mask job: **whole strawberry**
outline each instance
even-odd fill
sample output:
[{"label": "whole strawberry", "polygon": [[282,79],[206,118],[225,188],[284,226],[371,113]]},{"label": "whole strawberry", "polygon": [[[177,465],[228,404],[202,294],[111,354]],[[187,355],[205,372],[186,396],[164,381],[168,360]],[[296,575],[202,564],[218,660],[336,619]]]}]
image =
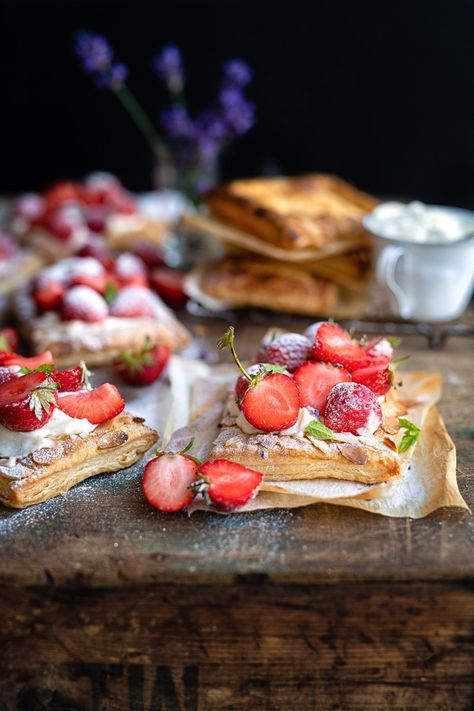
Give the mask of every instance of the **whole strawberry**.
[{"label": "whole strawberry", "polygon": [[308,360],[312,344],[310,340],[301,334],[295,333],[285,333],[277,337],[263,347],[261,353],[263,361],[268,363],[286,366],[287,370],[293,372]]},{"label": "whole strawberry", "polygon": [[156,381],[161,375],[169,360],[171,351],[167,346],[162,345],[158,346],[154,345],[148,337],[141,351],[137,352],[125,351],[119,354],[114,363],[115,369],[125,383],[136,386],[143,386],[148,385]]},{"label": "whole strawberry", "polygon": [[25,369],[26,373],[21,373],[14,378],[6,380],[0,384],[0,424],[4,427],[13,431],[28,432],[38,429],[48,422],[56,405],[56,393],[58,386],[49,376],[54,366],[41,366],[36,370]]},{"label": "whole strawberry", "polygon": [[257,375],[251,375],[243,366],[237,355],[234,344],[234,328],[231,326],[219,342],[219,349],[230,347],[234,359],[242,374],[248,380],[248,386],[241,400],[241,409],[247,421],[257,429],[268,432],[274,432],[289,428],[296,422],[299,413],[300,403],[297,387],[292,378],[281,371],[285,366],[273,365],[266,365]]},{"label": "whole strawberry", "polygon": [[323,424],[335,432],[347,432],[356,435],[369,435],[374,433],[382,422],[382,412],[380,404],[375,394],[368,388],[362,384],[351,382],[343,382],[334,386],[328,395],[322,415]]}]

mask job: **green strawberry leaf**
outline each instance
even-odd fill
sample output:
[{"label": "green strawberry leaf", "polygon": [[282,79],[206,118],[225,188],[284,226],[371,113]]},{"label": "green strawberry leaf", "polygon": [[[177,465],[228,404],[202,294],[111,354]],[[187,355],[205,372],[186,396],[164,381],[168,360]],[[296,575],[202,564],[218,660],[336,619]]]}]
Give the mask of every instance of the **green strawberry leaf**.
[{"label": "green strawberry leaf", "polygon": [[118,293],[118,289],[117,289],[116,285],[111,282],[107,282],[105,286],[104,298],[107,304],[110,304],[116,297]]},{"label": "green strawberry leaf", "polygon": [[398,448],[398,452],[401,454],[405,452],[409,449],[415,444],[419,437],[421,431],[420,428],[406,418],[399,418],[399,424],[401,429],[405,431],[403,435],[402,439]]},{"label": "green strawberry leaf", "polygon": [[37,368],[32,369],[27,366],[23,367],[17,372],[22,375],[29,374],[35,372],[42,372],[50,375],[53,371],[55,367],[54,364],[45,364],[35,367]]},{"label": "green strawberry leaf", "polygon": [[305,434],[321,440],[334,439],[334,434],[331,430],[318,420],[314,419],[308,425],[305,430]]}]

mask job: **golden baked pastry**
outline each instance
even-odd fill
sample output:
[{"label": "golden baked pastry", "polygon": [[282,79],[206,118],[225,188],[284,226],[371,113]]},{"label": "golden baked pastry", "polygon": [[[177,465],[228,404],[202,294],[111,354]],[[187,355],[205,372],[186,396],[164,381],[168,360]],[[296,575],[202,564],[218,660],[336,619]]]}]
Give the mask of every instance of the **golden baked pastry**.
[{"label": "golden baked pastry", "polygon": [[205,201],[213,213],[235,226],[277,247],[290,250],[322,247],[331,242],[349,240],[357,236],[363,239],[362,218],[375,207],[377,201],[339,178],[321,173],[297,177],[260,178],[235,181],[215,189],[206,196]]},{"label": "golden baked pastry", "polygon": [[308,272],[293,265],[268,260],[244,259],[225,259],[212,265],[202,275],[201,288],[208,296],[226,301],[231,301],[234,305],[260,307],[284,312],[311,315],[331,312],[335,306],[339,287],[316,277]]},{"label": "golden baked pastry", "polygon": [[158,435],[154,430],[146,426],[143,419],[124,412],[85,435],[68,435],[51,438],[55,440],[55,445],[39,449],[23,457],[12,467],[0,466],[0,502],[9,507],[22,508],[45,501],[66,491],[84,479],[103,473],[115,472],[132,465],[157,441]]}]

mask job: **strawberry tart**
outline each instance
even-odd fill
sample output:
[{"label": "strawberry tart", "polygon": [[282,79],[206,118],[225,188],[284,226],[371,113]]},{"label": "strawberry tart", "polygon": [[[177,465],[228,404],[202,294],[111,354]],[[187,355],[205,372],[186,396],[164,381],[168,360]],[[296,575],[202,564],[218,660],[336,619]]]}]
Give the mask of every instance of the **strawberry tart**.
[{"label": "strawberry tart", "polygon": [[33,251],[21,248],[15,239],[9,235],[4,233],[0,233],[0,295],[8,294],[30,280],[44,265],[44,259]]},{"label": "strawberry tart", "polygon": [[14,203],[10,229],[26,244],[34,246],[54,261],[76,253],[87,245],[90,240],[99,236],[112,248],[127,249],[137,240],[158,245],[162,243],[166,229],[164,225],[147,217],[140,209],[137,200],[125,190],[117,178],[107,173],[93,173],[81,183],[63,181],[53,185],[41,194],[30,193],[20,196]]},{"label": "strawberry tart", "polygon": [[107,383],[93,389],[88,382],[88,373],[84,364],[65,370],[56,369],[50,351],[33,358],[25,358],[12,352],[0,351],[0,501],[9,507],[20,508],[44,501],[65,492],[75,484],[97,474],[117,471],[135,463],[157,440],[157,433],[145,425],[143,420],[124,411],[124,400],[115,385]]},{"label": "strawberry tart", "polygon": [[140,351],[146,342],[166,346],[174,351],[184,346],[191,339],[188,331],[181,325],[172,312],[148,286],[147,274],[142,261],[132,254],[123,253],[106,266],[94,257],[70,257],[46,268],[41,272],[28,290],[18,294],[15,303],[19,322],[35,353],[50,350],[57,365],[71,365],[82,359],[93,366],[111,363],[123,350]]},{"label": "strawberry tart", "polygon": [[336,323],[323,322],[311,325],[304,334],[274,334],[260,345],[258,356],[260,362],[246,369],[237,356],[234,344],[234,332],[232,326],[220,341],[220,347],[230,347],[241,373],[224,409],[220,431],[212,446],[209,459],[228,459],[263,473],[266,480],[294,480],[326,478],[342,479],[369,484],[384,482],[401,475],[407,466],[420,429],[405,417],[409,406],[398,397],[392,345],[386,337],[367,343],[359,342]]}]

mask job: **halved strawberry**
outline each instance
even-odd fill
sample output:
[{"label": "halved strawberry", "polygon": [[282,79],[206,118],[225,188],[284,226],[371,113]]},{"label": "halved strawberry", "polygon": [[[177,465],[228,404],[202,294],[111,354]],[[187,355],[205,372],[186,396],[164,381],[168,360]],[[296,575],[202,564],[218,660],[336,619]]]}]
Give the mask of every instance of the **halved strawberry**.
[{"label": "halved strawberry", "polygon": [[1,384],[10,380],[15,379],[18,377],[16,373],[9,368],[0,366],[0,384]]},{"label": "halved strawberry", "polygon": [[367,387],[378,396],[383,396],[389,391],[392,386],[393,380],[393,371],[384,364],[379,365],[373,365],[353,371],[352,376],[352,380]]},{"label": "halved strawberry", "polygon": [[61,181],[52,185],[46,190],[44,192],[42,196],[44,201],[47,203],[48,207],[54,209],[67,202],[76,201],[80,200],[80,187],[75,183],[68,181]]},{"label": "halved strawberry", "polygon": [[153,270],[150,276],[150,281],[151,285],[163,299],[167,303],[175,307],[181,306],[185,304],[188,298],[183,289],[183,285],[185,274],[175,269],[161,267]]},{"label": "halved strawberry", "polygon": [[205,494],[218,509],[229,512],[237,509],[243,506],[256,496],[263,480],[263,474],[254,470],[245,467],[235,462],[223,459],[208,461],[199,467],[199,484],[194,488]]},{"label": "halved strawberry", "polygon": [[387,365],[393,360],[393,347],[389,340],[383,336],[366,344],[365,349],[368,360],[371,365]]},{"label": "halved strawberry", "polygon": [[304,407],[308,406],[321,411],[325,405],[327,396],[329,392],[337,383],[350,381],[351,377],[347,370],[330,364],[312,361],[308,361],[294,372],[294,380],[298,389],[301,406]]},{"label": "halved strawberry", "polygon": [[73,368],[61,371],[55,371],[51,374],[53,379],[59,386],[59,390],[63,392],[74,392],[82,389],[84,382],[84,370],[80,367],[75,367]]},{"label": "halved strawberry", "polygon": [[368,358],[364,349],[360,343],[351,337],[349,333],[336,324],[326,322],[319,325],[312,350],[312,356],[315,360],[343,366],[350,372],[355,369],[364,367],[367,363]]},{"label": "halved strawberry", "polygon": [[106,383],[90,391],[79,392],[58,399],[58,408],[71,417],[81,419],[86,419],[93,424],[101,424],[110,420],[121,412],[125,408],[125,403],[116,386],[109,383]]},{"label": "halved strawberry", "polygon": [[258,429],[269,432],[279,431],[291,427],[296,421],[299,413],[300,403],[297,386],[291,377],[280,373],[273,373],[265,376],[246,392],[242,401],[242,412],[249,423]]},{"label": "halved strawberry", "polygon": [[0,330],[0,350],[12,352],[16,351],[18,344],[18,335],[15,329],[11,327],[6,327]]},{"label": "halved strawberry", "polygon": [[176,512],[189,505],[196,495],[190,490],[190,486],[197,481],[198,464],[191,458],[183,454],[164,453],[150,461],[145,468],[142,483],[144,494],[149,503],[159,510],[166,512]]},{"label": "halved strawberry", "polygon": [[158,379],[163,371],[168,362],[171,351],[167,346],[161,345],[157,346],[152,343],[150,339],[148,339],[141,351],[137,352],[127,351],[120,353],[114,363],[115,370],[126,383],[136,386],[142,386],[150,384]]},{"label": "halved strawberry", "polygon": [[56,393],[57,385],[50,380],[47,372],[34,371],[25,375],[16,377],[0,384],[0,424],[4,427],[13,431],[28,432],[40,428],[51,418],[56,402]]},{"label": "halved strawberry", "polygon": [[43,311],[54,310],[59,307],[66,291],[65,287],[60,282],[54,281],[49,281],[41,285],[37,285],[36,289],[34,290],[33,297],[38,308]]},{"label": "halved strawberry", "polygon": [[34,369],[42,365],[54,364],[54,360],[51,351],[48,350],[38,355],[31,357],[26,357],[13,353],[6,354],[2,359],[2,364],[7,367],[14,366],[27,367],[31,369]]}]

